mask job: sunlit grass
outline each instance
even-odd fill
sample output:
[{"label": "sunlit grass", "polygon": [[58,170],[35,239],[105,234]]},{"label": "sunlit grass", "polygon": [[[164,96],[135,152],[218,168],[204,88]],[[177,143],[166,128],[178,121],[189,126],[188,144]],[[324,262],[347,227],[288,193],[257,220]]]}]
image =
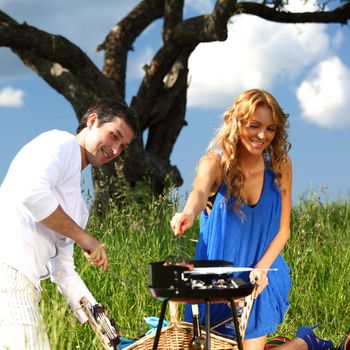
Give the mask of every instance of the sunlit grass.
[{"label": "sunlit grass", "polygon": [[[77,269],[95,297],[100,303],[107,307],[125,337],[136,337],[149,329],[142,318],[149,316],[159,316],[161,302],[151,297],[147,288],[148,278],[148,263],[167,259],[176,260],[187,260],[192,258],[198,233],[198,223],[182,238],[175,240],[169,226],[169,222],[177,206],[176,198],[163,197],[155,199],[146,194],[142,205],[137,203],[134,195],[131,193],[123,197],[124,204],[119,207],[111,207],[104,219],[92,216],[89,223],[88,231],[103,241],[108,251],[110,271],[103,272],[89,265],[78,248],[75,254]],[[279,327],[278,334],[293,337],[297,328],[301,325],[310,326],[319,322],[323,323],[316,332],[320,337],[330,338],[337,343],[345,331],[350,328],[350,294],[349,290],[350,244],[350,211],[348,202],[321,204],[316,195],[299,202],[293,209],[291,237],[283,253],[292,271],[293,286],[290,296],[291,306],[287,313],[284,324]],[[49,334],[52,349],[103,349],[88,325],[81,326],[61,296],[50,282],[44,281],[41,306]],[[184,307],[180,306],[180,316]]]},{"label": "sunlit grass", "polygon": [[316,195],[311,198],[302,202],[293,209],[292,232],[290,240],[284,252],[285,257],[292,270],[293,287],[290,295],[291,307],[287,315],[286,322],[281,328],[282,333],[290,331],[291,335],[300,324],[311,325],[322,322],[316,333],[322,336],[331,338],[336,342],[340,339],[341,335],[350,328],[350,294],[349,290],[350,238],[350,211],[349,202],[321,203]]}]

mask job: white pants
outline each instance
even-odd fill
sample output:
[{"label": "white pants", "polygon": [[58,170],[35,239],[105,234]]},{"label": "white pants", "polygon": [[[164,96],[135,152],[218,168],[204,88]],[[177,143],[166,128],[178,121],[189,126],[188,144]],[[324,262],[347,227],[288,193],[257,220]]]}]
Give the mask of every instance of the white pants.
[{"label": "white pants", "polygon": [[40,293],[30,281],[21,273],[7,265],[0,263],[0,350],[49,350],[50,347],[47,335],[39,315],[39,308],[38,304],[40,299]]}]

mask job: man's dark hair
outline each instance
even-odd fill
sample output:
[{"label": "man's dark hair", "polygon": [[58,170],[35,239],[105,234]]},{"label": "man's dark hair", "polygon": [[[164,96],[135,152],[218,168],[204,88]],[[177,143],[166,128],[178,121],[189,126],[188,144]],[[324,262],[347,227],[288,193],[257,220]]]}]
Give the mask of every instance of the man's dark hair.
[{"label": "man's dark hair", "polygon": [[98,124],[101,125],[108,122],[112,122],[116,118],[120,118],[127,123],[128,127],[129,126],[135,133],[137,129],[137,122],[134,116],[126,104],[121,102],[104,99],[100,99],[91,107],[84,114],[76,131],[77,134],[83,129],[87,126],[88,119],[91,114],[96,113],[97,117]]}]

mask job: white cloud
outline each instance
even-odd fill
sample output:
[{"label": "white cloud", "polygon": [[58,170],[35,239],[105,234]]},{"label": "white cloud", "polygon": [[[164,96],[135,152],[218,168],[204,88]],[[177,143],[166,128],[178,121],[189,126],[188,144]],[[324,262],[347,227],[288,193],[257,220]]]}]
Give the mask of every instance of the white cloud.
[{"label": "white cloud", "polygon": [[330,39],[326,31],[326,25],[322,24],[295,25],[291,24],[282,24],[269,22],[255,16],[245,15],[235,16],[229,27],[229,36],[225,42],[205,43],[200,44],[191,56],[189,62],[191,81],[188,93],[188,101],[190,106],[221,106],[230,104],[235,95],[248,88],[255,87],[269,89],[281,78],[291,82],[296,78],[311,64],[325,58],[329,51],[330,45]]},{"label": "white cloud", "polygon": [[302,112],[302,116],[308,120],[315,123],[320,126],[327,127],[341,128],[350,126],[349,104],[350,98],[350,69],[345,66],[337,57],[332,57],[318,64],[306,80],[303,81],[297,90],[297,97],[299,101]]},{"label": "white cloud", "polygon": [[294,0],[290,0],[292,1],[287,1],[288,5],[286,6],[286,10],[292,12],[309,12],[317,10],[319,10],[319,6],[318,6],[316,1],[306,1]]},{"label": "white cloud", "polygon": [[0,107],[19,107],[23,106],[23,101],[24,93],[22,90],[9,87],[4,87],[6,88],[0,89]]}]

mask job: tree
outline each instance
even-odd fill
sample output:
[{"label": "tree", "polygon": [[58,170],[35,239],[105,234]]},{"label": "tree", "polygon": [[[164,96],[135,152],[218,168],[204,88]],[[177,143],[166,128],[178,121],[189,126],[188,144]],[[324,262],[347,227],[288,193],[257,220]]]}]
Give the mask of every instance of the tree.
[{"label": "tree", "polygon": [[[88,106],[97,98],[125,100],[125,87],[128,52],[133,49],[133,44],[138,37],[150,24],[158,19],[163,17],[163,28],[162,35],[163,43],[149,64],[144,66],[145,74],[136,94],[131,100],[130,107],[138,120],[139,128],[135,140],[124,155],[113,163],[104,166],[101,171],[93,171],[94,179],[95,195],[98,201],[112,198],[120,173],[131,184],[146,178],[152,183],[154,191],[161,192],[168,177],[177,187],[182,184],[181,175],[177,167],[170,164],[170,155],[181,130],[185,126],[186,98],[188,83],[188,58],[200,42],[225,41],[228,35],[227,24],[231,17],[242,13],[258,16],[267,20],[282,23],[336,23],[346,25],[350,17],[350,5],[348,1],[338,2],[333,10],[327,12],[321,3],[318,11],[297,13],[287,12],[283,0],[263,0],[259,3],[255,2],[240,2],[236,0],[217,0],[211,14],[191,18],[184,20],[183,15],[184,0],[143,0],[125,17],[110,30],[103,43],[98,46],[98,50],[104,51],[104,65],[101,72],[83,51],[63,36],[50,34],[25,23],[20,24],[0,10],[0,45],[11,49],[22,61],[69,101],[79,119]],[[147,141],[144,145],[142,134],[148,129]]]}]

